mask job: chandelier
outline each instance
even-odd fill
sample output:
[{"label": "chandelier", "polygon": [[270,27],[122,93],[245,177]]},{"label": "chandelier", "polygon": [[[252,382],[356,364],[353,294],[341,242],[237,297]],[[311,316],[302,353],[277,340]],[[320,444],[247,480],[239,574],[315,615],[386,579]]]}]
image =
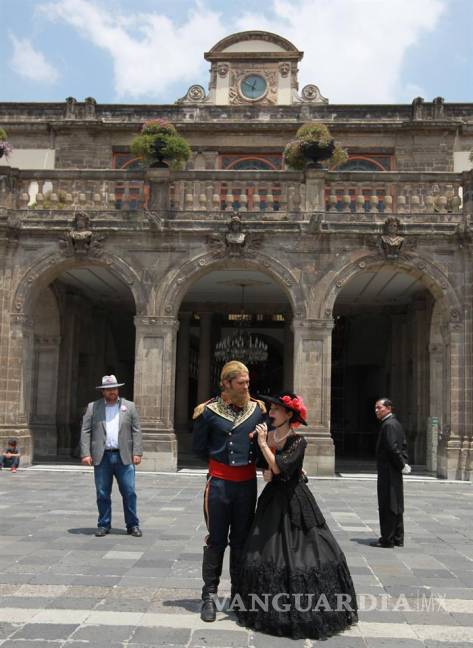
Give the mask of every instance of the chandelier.
[{"label": "chandelier", "polygon": [[234,360],[238,360],[244,364],[249,365],[266,361],[268,357],[268,345],[255,335],[252,335],[247,328],[244,328],[248,319],[245,315],[244,308],[244,293],[245,287],[250,284],[238,283],[242,291],[240,316],[238,320],[238,329],[236,333],[226,337],[217,343],[214,352],[214,357],[217,362],[224,363]]}]

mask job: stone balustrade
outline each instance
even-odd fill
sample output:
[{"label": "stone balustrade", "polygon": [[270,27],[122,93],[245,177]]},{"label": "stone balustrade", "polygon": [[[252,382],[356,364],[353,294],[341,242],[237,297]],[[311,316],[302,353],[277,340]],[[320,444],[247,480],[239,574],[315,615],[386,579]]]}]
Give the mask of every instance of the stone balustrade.
[{"label": "stone balustrade", "polygon": [[[311,170],[305,173],[289,171],[243,171],[219,170],[168,172],[160,173],[157,178],[147,171],[64,169],[42,171],[13,169],[5,166],[0,172],[0,206],[16,209],[34,209],[65,210],[81,208],[91,210],[137,210],[159,204],[159,209],[183,219],[194,219],[199,212],[199,218],[212,219],[216,213],[232,212],[258,214],[264,219],[301,218],[305,212],[326,212],[333,216],[347,214],[358,217],[374,214],[402,214],[406,216],[418,214],[452,214],[462,211],[464,194],[466,202],[471,192],[469,174],[438,172],[362,172]],[[151,200],[153,193],[160,192],[160,202]]]},{"label": "stone balustrade", "polygon": [[460,211],[462,204],[462,174],[435,172],[428,173],[406,172],[397,173],[387,172],[376,173],[368,172],[328,172],[325,191],[326,211],[359,214],[374,213],[395,214],[442,213],[454,213]]},{"label": "stone balustrade", "polygon": [[[60,169],[43,171],[10,169],[3,177],[3,168],[0,172],[0,205],[16,209],[55,209],[64,210],[81,208],[91,210],[115,209],[134,210],[143,208],[146,200],[146,188],[142,171],[102,170],[90,170]],[[9,188],[4,190],[4,185]]]},{"label": "stone balustrade", "polygon": [[203,171],[174,174],[171,190],[171,209],[180,212],[250,212],[264,212],[268,213],[281,212],[287,213],[305,211],[305,186],[303,174],[297,172],[277,171],[223,171]]}]

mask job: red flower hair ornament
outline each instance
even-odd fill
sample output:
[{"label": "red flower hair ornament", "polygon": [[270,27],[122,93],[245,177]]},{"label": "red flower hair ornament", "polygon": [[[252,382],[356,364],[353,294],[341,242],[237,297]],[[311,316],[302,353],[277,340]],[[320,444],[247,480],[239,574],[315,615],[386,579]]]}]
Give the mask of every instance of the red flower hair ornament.
[{"label": "red flower hair ornament", "polygon": [[307,420],[307,410],[301,397],[288,392],[284,392],[281,394],[273,397],[271,396],[260,396],[261,399],[268,403],[273,403],[279,405],[292,412],[293,416],[290,423],[293,428],[297,428],[301,425],[307,425],[306,418]]}]

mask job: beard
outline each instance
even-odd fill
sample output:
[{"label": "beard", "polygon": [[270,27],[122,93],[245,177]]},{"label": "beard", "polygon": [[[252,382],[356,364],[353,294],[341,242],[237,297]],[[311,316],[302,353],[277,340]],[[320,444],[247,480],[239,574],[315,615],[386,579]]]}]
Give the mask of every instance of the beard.
[{"label": "beard", "polygon": [[224,397],[224,400],[238,407],[243,407],[247,405],[250,400],[250,396],[249,392],[242,394],[239,392],[230,388],[221,395]]}]

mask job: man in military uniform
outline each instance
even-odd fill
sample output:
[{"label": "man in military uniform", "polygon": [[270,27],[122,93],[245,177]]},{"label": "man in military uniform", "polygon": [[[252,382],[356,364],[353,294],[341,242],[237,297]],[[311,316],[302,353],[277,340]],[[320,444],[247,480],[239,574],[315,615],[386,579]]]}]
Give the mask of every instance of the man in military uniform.
[{"label": "man in military uniform", "polygon": [[263,403],[250,397],[249,390],[249,372],[245,365],[237,361],[231,361],[222,368],[220,380],[221,395],[197,406],[194,411],[193,450],[201,458],[207,461],[209,469],[204,496],[204,515],[208,531],[204,548],[202,571],[203,581],[201,617],[203,621],[216,621],[216,606],[214,601],[220,579],[225,548],[230,543],[230,573],[233,593],[236,582],[241,553],[253,520],[257,494],[255,459],[257,455],[256,445],[251,435],[258,423],[266,422],[266,410]]}]

